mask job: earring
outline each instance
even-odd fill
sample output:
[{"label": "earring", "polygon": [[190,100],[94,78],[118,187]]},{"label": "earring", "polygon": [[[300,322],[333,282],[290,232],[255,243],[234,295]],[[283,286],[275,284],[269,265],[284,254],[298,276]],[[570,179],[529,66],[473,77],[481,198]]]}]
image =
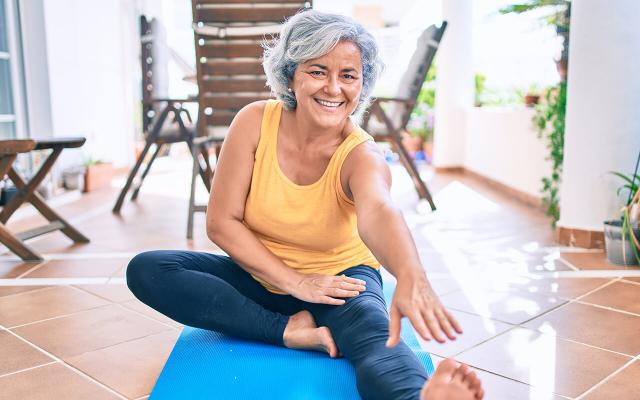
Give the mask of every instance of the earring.
[{"label": "earring", "polygon": [[292,89],[289,87],[288,86],[287,90],[289,93],[293,93]]}]

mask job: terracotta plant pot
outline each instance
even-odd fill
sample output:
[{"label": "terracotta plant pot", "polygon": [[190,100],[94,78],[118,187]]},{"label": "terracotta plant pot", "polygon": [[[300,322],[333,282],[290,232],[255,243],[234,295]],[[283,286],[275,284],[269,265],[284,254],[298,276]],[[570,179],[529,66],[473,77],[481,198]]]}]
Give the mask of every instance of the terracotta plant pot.
[{"label": "terracotta plant pot", "polygon": [[83,192],[88,192],[109,186],[114,175],[114,168],[112,163],[96,163],[86,167],[86,171],[84,177],[84,185]]},{"label": "terracotta plant pot", "polygon": [[529,107],[533,107],[534,105],[538,104],[540,99],[540,95],[534,94],[527,94],[524,96],[524,100],[525,106]]}]

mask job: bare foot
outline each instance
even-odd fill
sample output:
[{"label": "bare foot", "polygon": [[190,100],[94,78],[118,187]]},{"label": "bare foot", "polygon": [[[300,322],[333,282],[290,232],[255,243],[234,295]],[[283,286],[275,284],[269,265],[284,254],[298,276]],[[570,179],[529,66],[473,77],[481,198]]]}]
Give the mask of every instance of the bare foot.
[{"label": "bare foot", "polygon": [[327,327],[318,327],[313,317],[309,311],[303,310],[291,316],[285,329],[283,336],[285,346],[289,348],[300,349],[306,349],[315,350],[328,353],[331,358],[338,357],[339,353],[330,331]]},{"label": "bare foot", "polygon": [[475,373],[467,366],[463,364],[461,365],[451,359],[446,359],[439,364],[435,372],[422,389],[420,400],[481,400],[484,396],[484,391],[481,386],[481,382]]}]

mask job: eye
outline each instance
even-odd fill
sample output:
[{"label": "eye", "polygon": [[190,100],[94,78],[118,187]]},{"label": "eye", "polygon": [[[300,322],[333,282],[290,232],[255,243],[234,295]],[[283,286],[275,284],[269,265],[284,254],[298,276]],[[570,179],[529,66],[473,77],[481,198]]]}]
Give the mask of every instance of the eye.
[{"label": "eye", "polygon": [[324,72],[319,70],[315,70],[308,73],[312,76],[314,76],[319,77],[324,75]]},{"label": "eye", "polygon": [[345,73],[344,75],[343,73],[343,78],[349,80],[353,80],[357,79],[357,77],[351,74]]}]

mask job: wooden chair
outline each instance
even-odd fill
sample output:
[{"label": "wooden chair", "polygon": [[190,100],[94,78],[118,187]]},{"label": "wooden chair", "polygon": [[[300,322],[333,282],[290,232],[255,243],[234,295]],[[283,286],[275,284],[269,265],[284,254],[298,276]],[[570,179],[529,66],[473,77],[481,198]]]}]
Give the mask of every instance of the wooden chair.
[{"label": "wooden chair", "polygon": [[[292,0],[192,0],[193,23],[197,65],[198,100],[199,105],[197,130],[199,137],[212,137],[220,140],[216,145],[216,156],[230,123],[241,108],[252,102],[271,98],[270,90],[267,86],[261,59],[263,54],[262,42],[265,38],[276,37],[284,20],[303,9],[311,7],[312,1]],[[189,211],[188,238],[193,228],[193,213],[206,210],[206,206],[195,206],[194,201],[197,171],[203,168],[203,160],[194,158],[190,204],[194,207]]]},{"label": "wooden chair", "polygon": [[197,64],[197,73],[199,110],[198,121],[206,121],[198,126],[200,136],[205,136],[210,133],[223,137],[228,126],[240,109],[251,102],[270,98],[270,91],[267,86],[261,59],[263,54],[262,41],[271,36],[276,37],[284,20],[303,9],[311,7],[311,1],[291,0],[256,0],[252,1],[232,0],[192,0],[192,6]]},{"label": "wooden chair", "polygon": [[[143,130],[145,134],[145,145],[128,176],[127,180],[118,197],[112,211],[116,214],[120,212],[125,198],[132,186],[150,150],[155,148],[146,165],[131,196],[132,202],[137,199],[142,185],[151,168],[152,164],[166,147],[176,143],[186,143],[194,159],[194,165],[198,165],[197,172],[206,187],[209,191],[212,175],[211,166],[208,159],[209,151],[208,146],[213,142],[221,143],[222,138],[209,138],[196,140],[197,130],[188,111],[184,108],[182,104],[198,102],[196,98],[188,99],[176,99],[166,97],[166,91],[159,96],[156,87],[167,83],[159,80],[157,68],[155,68],[154,59],[158,53],[158,47],[162,47],[162,27],[156,20],[148,21],[145,16],[140,16],[142,90],[143,124]],[[203,208],[194,204],[194,196],[190,196],[187,238],[191,238],[193,213]],[[196,162],[202,158],[204,162]]]},{"label": "wooden chair", "polygon": [[[54,138],[42,140],[0,140],[0,180],[7,176],[16,185],[17,191],[5,205],[0,213],[0,241],[23,260],[30,261],[39,261],[43,259],[32,248],[23,242],[28,239],[59,230],[75,242],[86,243],[90,240],[81,233],[47,204],[44,198],[35,191],[49,172],[64,149],[81,147],[87,139],[79,137],[77,138]],[[48,224],[16,234],[9,231],[5,225],[14,212],[25,202],[32,204],[49,222]],[[18,154],[38,150],[51,150],[48,156],[34,175],[27,182],[12,166]]]},{"label": "wooden chair", "polygon": [[[395,97],[389,98],[379,97],[374,99],[363,121],[363,128],[373,135],[376,140],[388,142],[392,145],[393,150],[399,154],[400,160],[412,179],[419,197],[427,200],[432,210],[436,209],[431,195],[425,183],[421,178],[415,165],[406,149],[403,145],[401,133],[406,129],[412,111],[422,86],[437,50],[447,25],[446,20],[438,27],[434,25],[429,27],[422,33],[417,42],[417,46],[407,69],[401,80]],[[370,117],[376,117],[377,125]]]}]

